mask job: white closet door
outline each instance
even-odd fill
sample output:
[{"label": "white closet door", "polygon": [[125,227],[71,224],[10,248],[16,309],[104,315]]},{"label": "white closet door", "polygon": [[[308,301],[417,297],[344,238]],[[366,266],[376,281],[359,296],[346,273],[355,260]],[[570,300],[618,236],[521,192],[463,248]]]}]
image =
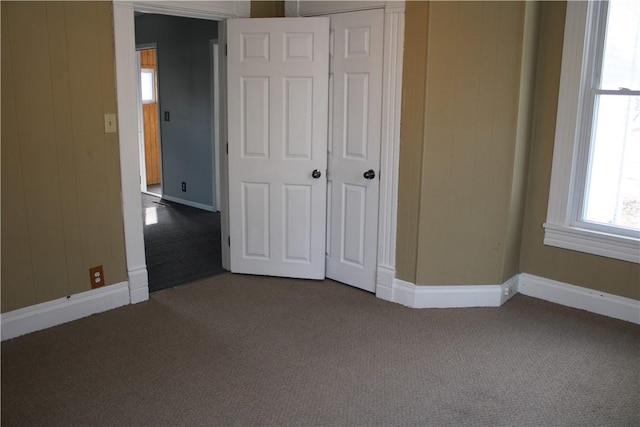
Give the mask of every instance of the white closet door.
[{"label": "white closet door", "polygon": [[329,18],[277,18],[273,19],[228,19],[228,91],[229,195],[231,271],[239,273],[321,279],[325,277],[326,198]]},{"label": "white closet door", "polygon": [[370,11],[346,13],[331,15],[329,91],[330,95],[328,161],[329,173],[328,184],[327,263],[327,277],[371,292],[375,292],[377,243],[381,123],[383,39],[384,11],[380,9]]}]

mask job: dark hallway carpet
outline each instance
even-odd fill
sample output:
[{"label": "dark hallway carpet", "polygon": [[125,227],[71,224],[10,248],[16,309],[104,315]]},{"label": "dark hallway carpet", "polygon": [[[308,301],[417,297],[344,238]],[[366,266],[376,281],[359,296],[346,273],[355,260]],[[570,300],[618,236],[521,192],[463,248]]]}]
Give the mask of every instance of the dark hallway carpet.
[{"label": "dark hallway carpet", "polygon": [[174,203],[146,194],[142,194],[145,250],[149,280],[149,290],[152,292],[223,273],[221,254],[220,214]]}]

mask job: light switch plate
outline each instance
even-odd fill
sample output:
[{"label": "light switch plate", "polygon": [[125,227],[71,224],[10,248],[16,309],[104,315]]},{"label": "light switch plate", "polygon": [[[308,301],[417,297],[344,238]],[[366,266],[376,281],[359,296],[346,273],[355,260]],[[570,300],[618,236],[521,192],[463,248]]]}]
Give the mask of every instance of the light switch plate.
[{"label": "light switch plate", "polygon": [[105,133],[116,133],[117,131],[117,127],[116,114],[106,114],[104,115],[105,125]]}]

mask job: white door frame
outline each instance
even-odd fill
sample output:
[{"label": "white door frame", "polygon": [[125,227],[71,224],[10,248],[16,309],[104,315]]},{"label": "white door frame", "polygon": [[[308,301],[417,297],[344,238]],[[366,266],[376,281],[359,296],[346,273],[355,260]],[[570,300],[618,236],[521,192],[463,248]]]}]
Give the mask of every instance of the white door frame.
[{"label": "white door frame", "polygon": [[[137,102],[137,83],[134,11],[222,21],[219,27],[219,42],[223,43],[225,19],[237,17],[250,17],[250,1],[121,1],[115,0],[113,9],[115,46],[121,180],[127,272],[131,304],[149,300],[148,278],[144,248],[140,186],[140,157],[138,143]],[[381,173],[378,248],[378,264],[376,296],[391,300],[391,289],[395,273],[396,230],[399,146],[404,30],[404,1],[376,2],[367,1],[341,2],[301,2],[297,0],[285,2],[286,16],[308,16],[385,7],[383,77],[383,98],[381,160]],[[222,242],[228,239],[228,214],[226,144],[220,144],[221,164],[221,198]],[[228,268],[229,254],[228,246],[222,244],[223,267]],[[220,112],[220,119],[222,127],[226,121],[226,109],[222,108]],[[221,103],[225,100],[225,87],[221,85]],[[220,81],[224,81],[224,67],[221,63]],[[221,129],[221,135],[225,135],[226,129]]]},{"label": "white door frame", "polygon": [[215,182],[213,198],[214,206],[214,211],[220,211],[221,204],[220,187],[220,132],[220,116],[219,112],[220,108],[219,81],[219,39],[210,40],[211,74],[211,92],[212,114],[212,149],[213,157],[212,161],[213,169],[213,178]]}]

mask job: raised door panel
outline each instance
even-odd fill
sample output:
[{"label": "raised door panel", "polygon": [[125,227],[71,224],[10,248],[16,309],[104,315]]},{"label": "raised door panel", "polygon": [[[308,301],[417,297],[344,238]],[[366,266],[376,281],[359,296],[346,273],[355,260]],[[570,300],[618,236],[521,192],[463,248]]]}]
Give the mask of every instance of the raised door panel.
[{"label": "raised door panel", "polygon": [[344,78],[344,94],[342,107],[344,116],[343,123],[343,157],[359,160],[367,160],[367,155],[369,118],[368,114],[369,84],[369,73],[345,73]]},{"label": "raised door panel", "polygon": [[344,184],[342,190],[342,223],[344,231],[342,234],[341,249],[341,261],[360,268],[364,267],[365,240],[366,208],[367,188],[363,186]]},{"label": "raised door panel", "polygon": [[243,77],[241,80],[241,130],[242,156],[245,158],[269,158],[269,77]]},{"label": "raised door panel", "polygon": [[297,78],[285,77],[284,82],[284,102],[285,158],[292,159],[311,159],[312,131],[313,81],[311,78]]},{"label": "raised door panel", "polygon": [[283,238],[284,244],[284,259],[289,262],[310,263],[311,245],[311,230],[310,228],[312,215],[311,206],[311,198],[312,188],[307,185],[284,185],[284,234]]},{"label": "raised door panel", "polygon": [[270,258],[269,235],[269,183],[245,183],[242,184],[242,214],[243,256],[248,259],[253,258],[267,260]]}]

